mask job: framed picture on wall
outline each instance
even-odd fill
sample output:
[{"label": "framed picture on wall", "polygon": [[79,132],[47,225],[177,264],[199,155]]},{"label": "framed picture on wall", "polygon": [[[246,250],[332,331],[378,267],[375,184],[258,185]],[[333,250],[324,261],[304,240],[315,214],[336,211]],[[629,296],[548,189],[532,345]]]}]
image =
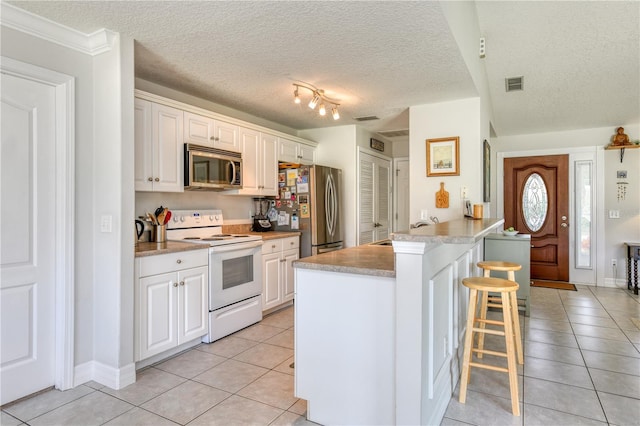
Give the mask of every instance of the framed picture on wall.
[{"label": "framed picture on wall", "polygon": [[438,176],[456,176],[460,175],[459,141],[459,137],[450,137],[426,140],[426,153],[427,177]]},{"label": "framed picture on wall", "polygon": [[491,180],[490,176],[491,154],[491,150],[490,145],[487,140],[484,140],[483,145],[483,195],[484,193],[483,202],[491,202],[490,192],[490,188]]}]

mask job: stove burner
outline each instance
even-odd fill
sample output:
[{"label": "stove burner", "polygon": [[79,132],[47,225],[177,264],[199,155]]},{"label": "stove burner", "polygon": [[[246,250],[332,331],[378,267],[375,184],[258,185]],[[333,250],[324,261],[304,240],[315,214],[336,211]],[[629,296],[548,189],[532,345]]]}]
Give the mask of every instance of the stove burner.
[{"label": "stove burner", "polygon": [[206,237],[208,238],[203,238],[200,240],[207,241],[218,241],[226,239],[222,237]]},{"label": "stove burner", "polygon": [[236,238],[240,238],[247,237],[250,235],[232,235],[232,237]]},{"label": "stove burner", "polygon": [[202,238],[198,237],[186,237],[182,239],[186,240],[199,240]]},{"label": "stove burner", "polygon": [[229,234],[217,234],[214,236],[219,237],[230,237],[233,235]]}]

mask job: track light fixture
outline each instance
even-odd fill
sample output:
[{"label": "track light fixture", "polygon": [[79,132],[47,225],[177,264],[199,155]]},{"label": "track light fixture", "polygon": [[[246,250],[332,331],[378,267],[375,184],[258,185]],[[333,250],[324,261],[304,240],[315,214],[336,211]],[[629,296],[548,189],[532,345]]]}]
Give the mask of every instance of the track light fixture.
[{"label": "track light fixture", "polygon": [[299,105],[301,102],[299,95],[299,89],[302,88],[309,90],[312,94],[312,98],[308,104],[309,108],[314,109],[320,104],[319,115],[325,116],[327,111],[324,102],[332,104],[333,106],[331,110],[332,116],[334,120],[338,120],[340,117],[338,110],[338,106],[340,105],[339,100],[333,99],[328,97],[324,94],[324,90],[319,89],[312,85],[307,83],[294,83],[293,86],[295,87],[294,94],[294,102]]}]

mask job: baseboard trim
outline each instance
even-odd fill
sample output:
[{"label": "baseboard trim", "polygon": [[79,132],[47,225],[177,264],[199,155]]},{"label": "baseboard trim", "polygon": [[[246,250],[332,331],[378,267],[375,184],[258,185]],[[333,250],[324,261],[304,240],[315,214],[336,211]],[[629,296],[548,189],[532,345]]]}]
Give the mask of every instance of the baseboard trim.
[{"label": "baseboard trim", "polygon": [[92,380],[110,388],[117,390],[136,382],[136,377],[135,364],[131,363],[121,368],[115,368],[96,361],[90,361],[86,363],[75,366],[75,375],[74,386],[80,385]]}]

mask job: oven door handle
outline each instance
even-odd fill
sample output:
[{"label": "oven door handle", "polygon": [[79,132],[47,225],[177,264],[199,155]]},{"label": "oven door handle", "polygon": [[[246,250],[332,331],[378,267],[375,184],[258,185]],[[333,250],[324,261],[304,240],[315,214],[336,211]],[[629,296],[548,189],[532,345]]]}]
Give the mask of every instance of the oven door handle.
[{"label": "oven door handle", "polygon": [[262,240],[253,241],[241,243],[236,243],[217,246],[210,247],[210,253],[221,253],[253,248],[262,246],[263,242]]}]

